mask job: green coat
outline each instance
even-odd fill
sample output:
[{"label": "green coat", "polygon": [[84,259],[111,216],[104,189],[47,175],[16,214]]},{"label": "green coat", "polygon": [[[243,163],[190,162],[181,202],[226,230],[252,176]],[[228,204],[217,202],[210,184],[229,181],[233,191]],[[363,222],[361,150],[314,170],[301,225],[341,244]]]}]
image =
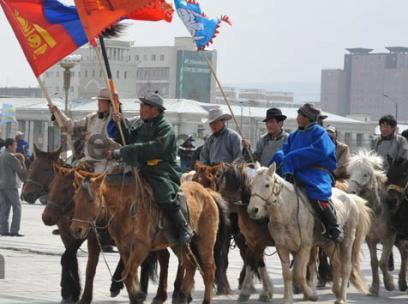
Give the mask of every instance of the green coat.
[{"label": "green coat", "polygon": [[[153,189],[158,204],[172,204],[176,203],[177,194],[179,190],[181,170],[176,162],[177,147],[175,131],[170,123],[164,119],[163,114],[149,121],[135,121],[126,127],[126,135],[128,145],[120,149],[121,156],[126,163],[132,166],[138,167],[143,175],[147,178]],[[156,165],[154,160],[160,160]]]}]

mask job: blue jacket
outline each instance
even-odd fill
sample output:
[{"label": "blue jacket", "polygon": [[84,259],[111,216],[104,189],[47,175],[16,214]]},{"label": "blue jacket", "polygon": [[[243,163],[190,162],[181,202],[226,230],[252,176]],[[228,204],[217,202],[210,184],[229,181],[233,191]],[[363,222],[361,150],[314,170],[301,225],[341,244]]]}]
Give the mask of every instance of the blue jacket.
[{"label": "blue jacket", "polygon": [[27,157],[31,157],[31,151],[29,150],[29,146],[28,142],[22,139],[19,139],[17,142],[17,148],[16,152],[20,153]]},{"label": "blue jacket", "polygon": [[290,134],[287,141],[283,146],[282,150],[278,151],[273,158],[271,162],[276,162],[279,169],[277,172],[283,176],[287,174],[293,174],[298,181],[305,186],[305,190],[309,199],[326,201],[330,199],[332,192],[332,177],[331,173],[336,167],[336,147],[324,128],[314,123],[309,125],[304,129],[298,129]]}]

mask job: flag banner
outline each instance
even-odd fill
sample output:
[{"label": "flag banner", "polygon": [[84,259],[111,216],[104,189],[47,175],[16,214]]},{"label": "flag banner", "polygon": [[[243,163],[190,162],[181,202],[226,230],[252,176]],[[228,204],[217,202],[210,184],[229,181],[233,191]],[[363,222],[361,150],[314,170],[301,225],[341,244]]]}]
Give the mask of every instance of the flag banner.
[{"label": "flag banner", "polygon": [[100,36],[105,29],[111,27],[117,22],[131,14],[136,13],[140,10],[148,7],[156,2],[158,0],[74,0],[85,32],[89,41],[91,42],[96,38]]},{"label": "flag banner", "polygon": [[78,14],[74,6],[66,6],[56,0],[0,0],[0,3],[11,26],[36,77],[39,77],[43,72],[87,42],[86,36],[81,24]]},{"label": "flag banner", "polygon": [[13,105],[13,104],[4,103],[2,106],[0,123],[3,124],[11,122],[16,122],[16,111],[14,106]]},{"label": "flag banner", "polygon": [[222,16],[219,18],[214,19],[210,19],[205,15],[201,9],[199,4],[194,0],[174,0],[176,10],[179,16],[187,28],[191,35],[194,41],[197,46],[198,50],[203,50],[213,42],[213,38],[219,33],[218,30],[221,22],[223,21],[231,25],[230,19],[226,16]]},{"label": "flag banner", "polygon": [[174,12],[172,5],[168,3],[164,0],[156,0],[153,4],[131,14],[127,15],[127,18],[132,19],[144,21],[159,21],[163,20],[170,23],[172,20]]}]

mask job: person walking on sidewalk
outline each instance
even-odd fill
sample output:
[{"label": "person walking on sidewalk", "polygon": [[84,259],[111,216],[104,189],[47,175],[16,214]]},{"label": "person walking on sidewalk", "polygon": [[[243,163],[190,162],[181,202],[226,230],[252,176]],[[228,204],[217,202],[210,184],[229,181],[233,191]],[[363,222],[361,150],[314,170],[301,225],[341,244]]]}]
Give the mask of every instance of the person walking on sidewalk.
[{"label": "person walking on sidewalk", "polygon": [[[16,153],[17,144],[14,138],[7,138],[5,141],[5,150],[0,155],[0,235],[4,236],[8,235],[13,236],[24,236],[19,233],[21,220],[21,203],[19,199],[16,177],[16,174],[23,182],[27,173],[20,161],[12,154]],[[11,207],[13,212],[13,215],[10,230],[8,221]]]}]

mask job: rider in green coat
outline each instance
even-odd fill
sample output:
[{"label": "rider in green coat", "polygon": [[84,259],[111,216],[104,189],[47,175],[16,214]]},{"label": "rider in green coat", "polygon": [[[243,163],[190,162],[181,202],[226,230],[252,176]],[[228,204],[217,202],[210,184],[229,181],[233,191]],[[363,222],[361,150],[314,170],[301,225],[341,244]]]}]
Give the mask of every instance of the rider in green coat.
[{"label": "rider in green coat", "polygon": [[181,170],[176,162],[177,147],[175,131],[171,125],[163,116],[165,109],[161,95],[155,94],[146,98],[140,98],[140,119],[133,122],[125,128],[127,146],[121,148],[112,152],[112,158],[120,158],[128,164],[139,168],[141,172],[148,180],[153,189],[158,205],[177,227],[179,231],[179,243],[188,243],[194,234],[180,209],[179,203],[177,197],[179,190]]}]

